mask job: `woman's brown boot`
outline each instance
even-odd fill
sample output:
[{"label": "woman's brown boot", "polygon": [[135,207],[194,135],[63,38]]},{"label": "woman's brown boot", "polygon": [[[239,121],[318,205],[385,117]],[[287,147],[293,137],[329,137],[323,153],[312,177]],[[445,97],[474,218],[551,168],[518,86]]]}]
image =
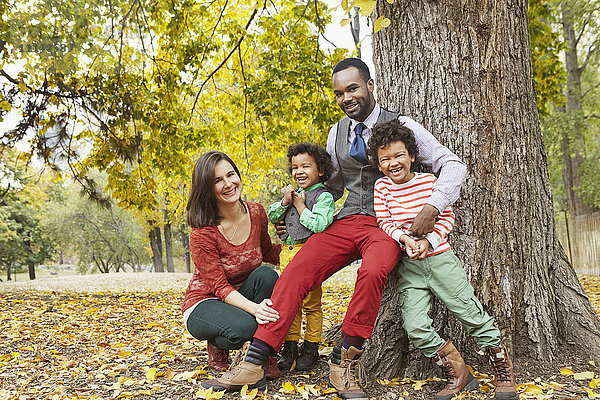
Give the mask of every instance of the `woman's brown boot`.
[{"label": "woman's brown boot", "polygon": [[227,350],[220,349],[214,346],[209,342],[208,343],[207,347],[208,353],[208,364],[211,369],[218,371],[222,371],[226,370],[229,366],[229,351]]}]

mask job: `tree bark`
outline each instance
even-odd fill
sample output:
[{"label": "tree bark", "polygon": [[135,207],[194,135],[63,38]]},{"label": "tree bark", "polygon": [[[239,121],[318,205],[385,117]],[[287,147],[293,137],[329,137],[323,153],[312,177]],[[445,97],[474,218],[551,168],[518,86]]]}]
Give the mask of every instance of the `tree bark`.
[{"label": "tree bark", "polygon": [[32,264],[28,265],[28,271],[30,280],[35,280],[36,278],[35,265],[30,265]]},{"label": "tree bark", "polygon": [[[543,143],[533,84],[527,14],[527,1],[420,1],[400,0],[393,3],[379,1],[374,18],[384,15],[392,21],[390,26],[374,35],[373,42],[378,99],[385,108],[398,111],[420,122],[467,164],[468,174],[459,199],[454,205],[456,224],[450,239],[453,249],[464,265],[468,276],[486,310],[494,316],[508,350],[517,360],[527,358],[550,361],[569,343],[597,361],[600,357],[594,350],[600,348],[600,323],[559,242],[555,231],[546,155]],[[400,323],[401,317],[396,290],[398,276],[394,272],[389,277],[376,327],[364,358],[370,372],[379,376],[423,375],[431,372],[432,364],[410,345]],[[451,338],[469,362],[475,358],[476,345],[458,321],[436,300],[431,311],[434,327],[443,338]]]},{"label": "tree bark", "polygon": [[174,268],[173,255],[172,233],[171,230],[171,222],[168,211],[164,209],[165,224],[163,228],[164,232],[165,246],[165,251],[167,266],[167,272],[171,272],[171,273],[175,272]]},{"label": "tree bark", "polygon": [[162,253],[162,242],[161,238],[160,229],[158,226],[152,226],[151,224],[151,228],[149,234],[150,241],[153,258],[153,264],[155,272],[160,272],[160,273],[164,272],[163,266]]},{"label": "tree bark", "polygon": [[181,230],[181,240],[184,251],[185,264],[186,272],[189,273],[191,272],[191,263],[189,245],[189,234],[188,236],[186,225],[182,225]]},{"label": "tree bark", "polygon": [[566,112],[575,118],[572,132],[563,132],[562,148],[565,167],[562,173],[568,207],[573,216],[590,214],[598,210],[583,202],[582,198],[575,189],[580,185],[580,168],[585,160],[579,148],[585,143],[585,128],[583,120],[582,93],[581,76],[586,66],[580,66],[578,59],[578,38],[574,28],[574,20],[571,5],[564,1],[562,5],[562,19],[563,33],[566,44],[565,55],[565,62],[567,73],[567,103]]}]

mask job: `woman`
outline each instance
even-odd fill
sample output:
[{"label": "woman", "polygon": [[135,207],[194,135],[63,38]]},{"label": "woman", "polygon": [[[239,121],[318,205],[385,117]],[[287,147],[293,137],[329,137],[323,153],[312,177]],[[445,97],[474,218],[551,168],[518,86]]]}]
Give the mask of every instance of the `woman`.
[{"label": "woman", "polygon": [[[241,199],[242,185],[238,168],[226,154],[218,151],[211,151],[202,155],[195,164],[187,208],[187,223],[191,226],[190,249],[195,268],[194,274],[187,288],[182,307],[186,327],[194,338],[208,341],[209,365],[212,369],[222,370],[228,367],[228,350],[241,348],[245,341],[251,340],[258,325],[276,321],[280,315],[271,306],[270,296],[278,276],[273,269],[262,265],[263,261],[278,264],[281,245],[273,245],[267,231],[267,218],[264,208],[258,203],[246,202]],[[279,375],[276,361],[272,357],[265,367],[265,376],[277,379]]]}]

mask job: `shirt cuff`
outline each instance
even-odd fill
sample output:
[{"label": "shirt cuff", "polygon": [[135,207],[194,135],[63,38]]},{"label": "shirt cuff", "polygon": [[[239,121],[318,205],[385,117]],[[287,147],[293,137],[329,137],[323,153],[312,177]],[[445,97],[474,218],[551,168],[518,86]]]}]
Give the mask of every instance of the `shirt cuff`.
[{"label": "shirt cuff", "polygon": [[433,232],[432,232],[425,235],[425,239],[427,239],[430,244],[432,249],[431,250],[432,252],[436,250],[439,245],[441,244],[441,240],[437,234]]},{"label": "shirt cuff", "polygon": [[441,193],[436,193],[435,190],[427,200],[426,199],[426,204],[432,205],[434,207],[438,210],[438,215],[450,205],[450,203],[446,197]]}]

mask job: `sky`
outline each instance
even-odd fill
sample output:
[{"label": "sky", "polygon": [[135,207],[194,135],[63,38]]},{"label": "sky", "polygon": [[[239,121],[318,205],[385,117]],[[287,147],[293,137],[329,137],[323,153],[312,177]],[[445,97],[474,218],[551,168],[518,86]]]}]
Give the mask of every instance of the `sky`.
[{"label": "sky", "polygon": [[[354,50],[355,47],[349,24],[343,27],[340,23],[346,16],[341,6],[341,0],[325,0],[325,3],[334,10],[332,14],[332,23],[326,26],[324,36],[338,47]],[[372,77],[375,72],[372,60],[371,33],[372,27],[367,25],[367,17],[360,17],[360,39],[362,40],[361,51],[361,58],[370,67]],[[321,38],[320,43],[323,48],[332,48],[331,44]]]}]

